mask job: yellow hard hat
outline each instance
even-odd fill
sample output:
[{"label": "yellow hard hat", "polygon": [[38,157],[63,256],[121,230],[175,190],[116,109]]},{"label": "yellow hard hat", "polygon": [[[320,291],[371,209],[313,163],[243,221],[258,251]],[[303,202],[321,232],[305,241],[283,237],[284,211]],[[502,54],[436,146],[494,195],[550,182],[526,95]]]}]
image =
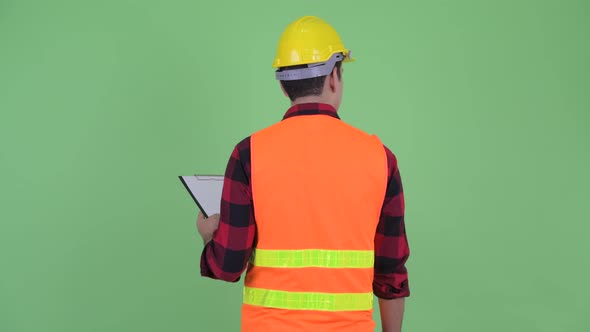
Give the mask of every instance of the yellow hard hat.
[{"label": "yellow hard hat", "polygon": [[343,54],[343,62],[350,62],[356,60],[351,55],[351,51],[344,46],[338,34],[334,28],[322,19],[314,16],[304,16],[289,24],[282,34],[278,44],[276,56],[272,66],[273,68],[286,67],[305,64],[323,63],[331,59],[334,54]]}]

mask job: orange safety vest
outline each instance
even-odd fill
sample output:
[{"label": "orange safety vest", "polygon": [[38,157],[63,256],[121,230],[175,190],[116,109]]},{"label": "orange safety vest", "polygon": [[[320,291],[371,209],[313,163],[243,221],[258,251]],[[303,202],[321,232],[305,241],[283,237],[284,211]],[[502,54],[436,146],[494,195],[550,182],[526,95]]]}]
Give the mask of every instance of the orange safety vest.
[{"label": "orange safety vest", "polygon": [[385,195],[387,180],[387,161],[384,147],[377,137],[365,133],[333,117],[319,114],[294,116],[251,135],[251,179],[254,210],[257,228],[257,242],[246,273],[242,311],[242,332],[337,331],[342,332],[352,331],[356,332],[373,331],[375,326],[372,316],[373,309],[374,239]]}]

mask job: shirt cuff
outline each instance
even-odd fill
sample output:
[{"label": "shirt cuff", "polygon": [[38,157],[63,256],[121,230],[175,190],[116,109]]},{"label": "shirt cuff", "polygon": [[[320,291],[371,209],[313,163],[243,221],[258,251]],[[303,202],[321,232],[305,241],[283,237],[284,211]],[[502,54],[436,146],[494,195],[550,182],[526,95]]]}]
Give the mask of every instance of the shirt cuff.
[{"label": "shirt cuff", "polygon": [[383,299],[393,299],[406,297],[410,297],[410,291],[408,282],[407,275],[403,274],[395,274],[392,276],[376,276],[373,283],[373,292],[378,298]]}]

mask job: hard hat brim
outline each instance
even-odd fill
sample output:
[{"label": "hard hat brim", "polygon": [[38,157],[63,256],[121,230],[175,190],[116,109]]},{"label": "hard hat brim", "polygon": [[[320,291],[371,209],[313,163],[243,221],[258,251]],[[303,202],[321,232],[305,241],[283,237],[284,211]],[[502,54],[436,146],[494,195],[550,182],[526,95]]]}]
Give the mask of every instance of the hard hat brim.
[{"label": "hard hat brim", "polygon": [[344,62],[351,62],[356,60],[353,58],[349,58],[340,52],[336,52],[326,61],[317,63],[309,64],[304,68],[288,69],[289,67],[285,67],[288,68],[284,70],[277,70],[275,73],[275,79],[282,81],[286,81],[299,80],[317,77],[325,76],[331,73],[334,68],[337,62],[341,61]]}]

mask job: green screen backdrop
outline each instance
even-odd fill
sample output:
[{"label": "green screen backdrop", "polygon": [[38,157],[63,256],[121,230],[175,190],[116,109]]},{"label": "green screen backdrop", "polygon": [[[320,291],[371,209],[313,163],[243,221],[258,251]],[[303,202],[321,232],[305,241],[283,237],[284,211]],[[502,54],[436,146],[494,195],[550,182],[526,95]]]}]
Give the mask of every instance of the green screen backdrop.
[{"label": "green screen backdrop", "polygon": [[289,105],[274,78],[271,66],[280,33],[287,24],[302,15],[318,15],[333,25],[359,61],[345,66],[345,93],[340,113],[344,121],[380,137],[398,157],[407,200],[406,223],[412,253],[408,265],[412,295],[407,301],[403,331],[588,331],[590,307],[589,219],[590,3],[586,1],[359,1],[157,1],[153,0],[53,1],[0,0],[0,332],[141,331],[238,331],[242,283],[230,284],[199,277],[199,262],[202,244],[195,227],[197,209],[176,176],[197,173],[223,173],[233,146],[248,135],[280,120]]}]

